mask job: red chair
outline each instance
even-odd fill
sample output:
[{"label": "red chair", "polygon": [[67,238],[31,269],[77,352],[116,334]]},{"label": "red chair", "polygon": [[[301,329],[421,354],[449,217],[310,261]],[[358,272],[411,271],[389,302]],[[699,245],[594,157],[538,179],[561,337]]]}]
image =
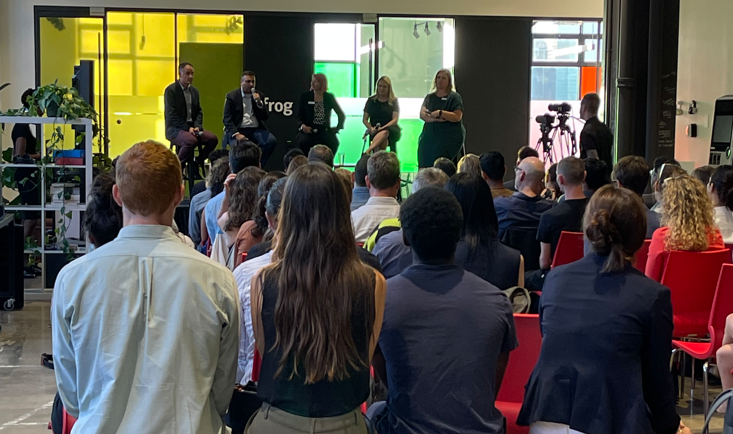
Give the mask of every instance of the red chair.
[{"label": "red chair", "polygon": [[731,263],[731,250],[720,250],[716,251],[694,252],[670,251],[660,283],[670,288],[673,311],[674,327],[673,337],[682,337],[690,335],[705,336],[708,332],[707,326],[720,272],[722,265]]},{"label": "red chair", "polygon": [[529,434],[529,427],[521,427],[516,425],[516,420],[522,405],[526,385],[539,357],[541,348],[542,338],[540,330],[539,315],[535,314],[514,314],[515,323],[519,347],[511,352],[508,364],[501,387],[496,398],[495,405],[507,419],[507,434]]},{"label": "red chair", "polygon": [[[694,376],[694,359],[705,360],[703,367],[704,407],[704,414],[708,413],[708,371],[709,359],[713,357],[722,344],[727,316],[733,312],[733,264],[724,264],[720,272],[707,326],[710,337],[710,342],[690,342],[678,340],[673,340],[673,353],[680,350],[690,355],[693,359],[692,371]],[[694,391],[694,379],[692,385]]]},{"label": "red chair", "polygon": [[552,268],[580,260],[584,255],[584,247],[583,232],[572,232],[562,231],[557,245],[552,263]]},{"label": "red chair", "polygon": [[254,353],[253,360],[253,368],[251,377],[252,381],[257,382],[259,379],[260,370],[261,370],[262,359],[257,349],[256,348]]},{"label": "red chair", "polygon": [[644,241],[642,246],[636,254],[634,262],[633,267],[643,273],[645,273],[645,269],[648,257],[649,248],[652,241],[648,239]]},{"label": "red chair", "polygon": [[77,419],[67,413],[65,409],[63,410],[62,419],[62,434],[70,434],[75,423],[76,423]]}]

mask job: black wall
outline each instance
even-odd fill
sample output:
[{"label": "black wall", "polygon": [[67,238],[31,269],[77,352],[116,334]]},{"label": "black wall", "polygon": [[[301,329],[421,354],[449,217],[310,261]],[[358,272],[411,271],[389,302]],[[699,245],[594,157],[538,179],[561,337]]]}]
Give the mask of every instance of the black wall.
[{"label": "black wall", "polygon": [[518,148],[528,144],[529,132],[530,102],[531,34],[532,18],[464,17],[456,17],[456,35],[455,72],[457,89],[464,101],[464,122],[466,130],[466,152],[478,154],[491,150],[501,151],[509,167],[513,166]]}]

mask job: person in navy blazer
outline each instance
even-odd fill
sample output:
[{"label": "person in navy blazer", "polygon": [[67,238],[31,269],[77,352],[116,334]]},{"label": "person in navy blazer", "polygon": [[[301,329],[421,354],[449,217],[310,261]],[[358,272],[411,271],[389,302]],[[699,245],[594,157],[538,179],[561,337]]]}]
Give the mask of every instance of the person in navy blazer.
[{"label": "person in navy blazer", "polygon": [[668,288],[648,278],[632,267],[633,256],[642,245],[646,234],[646,211],[641,199],[629,190],[608,185],[596,191],[587,207],[583,227],[592,251],[579,261],[553,269],[546,277],[539,309],[543,339],[540,357],[527,385],[523,405],[517,420],[518,425],[530,426],[530,434],[566,432],[594,434],[643,433],[671,434],[691,432],[681,424],[675,408],[675,394],[669,367],[673,326],[670,292]]}]

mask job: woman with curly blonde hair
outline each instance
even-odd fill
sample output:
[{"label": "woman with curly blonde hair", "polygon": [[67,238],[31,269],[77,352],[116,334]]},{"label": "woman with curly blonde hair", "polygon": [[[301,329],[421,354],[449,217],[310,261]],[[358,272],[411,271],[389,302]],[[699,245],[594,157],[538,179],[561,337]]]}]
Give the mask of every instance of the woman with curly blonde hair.
[{"label": "woman with curly blonde hair", "polygon": [[645,272],[647,276],[657,281],[661,280],[667,258],[671,250],[684,251],[698,251],[719,250],[725,248],[721,234],[714,222],[713,215],[713,205],[704,186],[697,180],[686,174],[677,175],[664,181],[663,200],[662,227],[654,232],[649,250],[649,254]]}]

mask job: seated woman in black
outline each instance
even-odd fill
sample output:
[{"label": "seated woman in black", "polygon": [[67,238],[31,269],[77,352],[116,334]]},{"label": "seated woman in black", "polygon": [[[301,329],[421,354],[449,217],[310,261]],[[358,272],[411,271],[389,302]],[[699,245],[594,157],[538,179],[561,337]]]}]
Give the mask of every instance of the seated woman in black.
[{"label": "seated woman in black", "polygon": [[[13,162],[17,164],[33,164],[42,157],[37,146],[37,140],[31,130],[31,124],[16,124],[13,128],[11,134],[13,145]],[[40,170],[30,167],[20,167],[15,170],[14,177],[19,193],[21,204],[37,206],[41,205],[41,187]],[[31,236],[41,217],[41,211],[23,211],[23,222],[24,240]],[[21,99],[24,108],[29,109],[28,98],[33,95],[34,90],[29,88],[22,94]]]},{"label": "seated woman in black", "polygon": [[445,189],[455,195],[462,207],[464,220],[461,238],[456,249],[455,258],[456,264],[487,281],[502,290],[517,286],[524,286],[524,268],[523,259],[519,251],[504,245],[498,239],[498,222],[490,189],[484,180],[478,176],[470,173],[456,173],[446,185]]},{"label": "seated woman in black", "polygon": [[672,434],[677,432],[690,433],[681,423],[675,409],[675,395],[669,368],[673,324],[670,290],[632,268],[633,257],[642,245],[646,235],[646,210],[639,196],[629,190],[608,185],[596,191],[586,208],[583,229],[592,251],[581,260],[555,268],[547,274],[539,308],[541,329],[543,337],[540,357],[529,380],[517,424],[531,426],[530,433],[572,432],[593,434],[640,433]]},{"label": "seated woman in black", "polygon": [[366,152],[368,154],[374,151],[385,150],[389,144],[391,152],[396,152],[396,142],[401,138],[401,130],[398,124],[400,110],[398,100],[394,94],[390,77],[384,76],[377,81],[377,93],[367,100],[364,110],[363,122],[371,139],[371,143]]},{"label": "seated woman in black", "polygon": [[[329,147],[336,156],[339,145],[339,141],[336,135],[343,128],[346,117],[333,94],[328,92],[327,78],[325,74],[317,73],[312,76],[311,85],[311,90],[302,94],[299,101],[298,118],[299,132],[297,136],[298,145],[306,156],[312,147],[318,144],[323,144]],[[335,128],[331,128],[330,122],[332,110],[336,112],[339,122]]]},{"label": "seated woman in black", "polygon": [[385,278],[359,260],[350,215],[350,205],[345,185],[335,173],[323,164],[301,166],[288,177],[274,240],[273,263],[259,272],[252,280],[251,295],[252,321],[257,350],[263,356],[257,393],[263,402],[262,407],[249,423],[246,433],[257,434],[321,433],[366,434],[366,425],[359,408],[369,395],[370,363],[382,326],[386,286]]}]

